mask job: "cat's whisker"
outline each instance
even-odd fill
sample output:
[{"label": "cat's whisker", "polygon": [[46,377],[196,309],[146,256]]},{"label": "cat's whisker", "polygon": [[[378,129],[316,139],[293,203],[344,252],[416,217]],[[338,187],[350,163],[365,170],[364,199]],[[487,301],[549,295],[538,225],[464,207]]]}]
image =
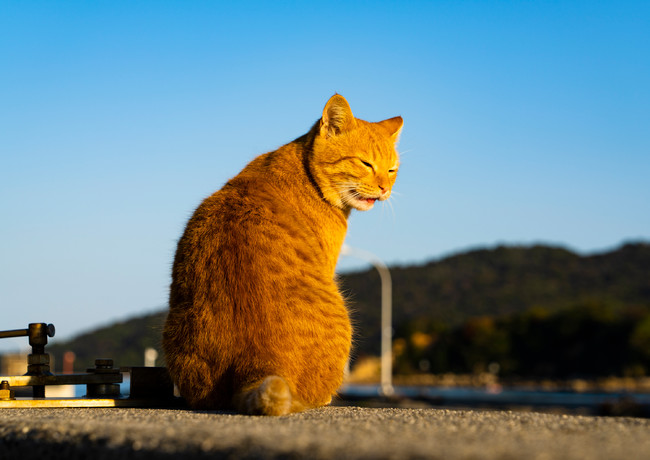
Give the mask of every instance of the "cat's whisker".
[{"label": "cat's whisker", "polygon": [[360,199],[361,195],[356,189],[349,186],[342,187],[340,185],[338,191],[341,198],[343,204],[351,206],[355,199]]},{"label": "cat's whisker", "polygon": [[392,201],[392,196],[387,200],[386,201],[387,205],[389,206],[393,217],[393,222],[397,221],[396,220],[396,216],[394,208]]},{"label": "cat's whisker", "polygon": [[336,184],[337,189],[340,191],[351,190],[355,190],[358,188],[359,184],[355,182],[352,182],[348,183],[340,183]]}]

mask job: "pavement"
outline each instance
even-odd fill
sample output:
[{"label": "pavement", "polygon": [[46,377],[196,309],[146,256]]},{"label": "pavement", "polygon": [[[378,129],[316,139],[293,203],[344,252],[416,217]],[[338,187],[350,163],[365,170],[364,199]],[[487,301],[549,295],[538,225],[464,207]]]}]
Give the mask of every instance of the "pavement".
[{"label": "pavement", "polygon": [[523,412],[465,410],[338,407],[328,407],[282,417],[253,417],[226,413],[163,409],[63,409],[0,409],[0,460],[59,459],[205,459],[209,458],[224,459],[447,459],[650,459],[650,419],[627,417],[596,417]]}]

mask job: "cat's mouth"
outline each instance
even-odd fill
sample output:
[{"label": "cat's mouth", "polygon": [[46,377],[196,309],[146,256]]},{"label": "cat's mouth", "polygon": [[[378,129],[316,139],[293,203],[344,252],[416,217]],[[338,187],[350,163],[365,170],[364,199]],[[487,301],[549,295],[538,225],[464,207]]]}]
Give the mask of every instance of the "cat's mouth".
[{"label": "cat's mouth", "polygon": [[358,195],[351,199],[351,206],[358,210],[364,211],[372,209],[375,203],[379,198],[377,197],[367,197]]}]

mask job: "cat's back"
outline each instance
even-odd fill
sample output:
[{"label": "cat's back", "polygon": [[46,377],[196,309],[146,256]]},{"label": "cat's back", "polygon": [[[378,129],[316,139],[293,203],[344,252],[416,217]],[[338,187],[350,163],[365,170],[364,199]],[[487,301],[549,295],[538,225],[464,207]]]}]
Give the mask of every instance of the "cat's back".
[{"label": "cat's back", "polygon": [[231,179],[220,189],[204,200],[195,212],[187,227],[217,227],[238,224],[244,224],[243,230],[252,225],[271,225],[273,221],[266,221],[265,218],[290,213],[294,219],[300,220],[303,214],[310,214],[310,210],[317,204],[318,198],[303,170],[299,152],[292,143],[276,151],[263,154],[255,158],[237,175]]},{"label": "cat's back", "polygon": [[[345,235],[347,223],[345,218],[323,202],[304,169],[299,146],[294,143],[257,157],[219,190],[204,200],[192,216],[179,243],[174,266],[173,285],[188,284],[187,280],[201,280],[213,284],[227,281],[232,288],[240,283],[235,279],[245,279],[250,283],[258,281],[267,286],[268,279],[282,273],[289,279],[304,275],[333,278],[338,251]],[[208,288],[208,286],[194,286],[194,288]],[[201,292],[195,289],[188,292]]]}]

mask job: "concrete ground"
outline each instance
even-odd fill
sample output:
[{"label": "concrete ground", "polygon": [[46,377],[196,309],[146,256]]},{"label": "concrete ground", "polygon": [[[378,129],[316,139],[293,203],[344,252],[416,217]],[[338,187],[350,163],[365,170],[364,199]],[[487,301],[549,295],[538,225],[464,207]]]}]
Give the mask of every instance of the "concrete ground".
[{"label": "concrete ground", "polygon": [[650,459],[650,419],[639,418],[592,417],[519,412],[465,410],[329,407],[284,417],[253,417],[214,412],[156,409],[0,409],[0,459],[73,459],[208,458],[289,459],[293,458],[336,459],[408,459],[412,458],[455,459]]}]

